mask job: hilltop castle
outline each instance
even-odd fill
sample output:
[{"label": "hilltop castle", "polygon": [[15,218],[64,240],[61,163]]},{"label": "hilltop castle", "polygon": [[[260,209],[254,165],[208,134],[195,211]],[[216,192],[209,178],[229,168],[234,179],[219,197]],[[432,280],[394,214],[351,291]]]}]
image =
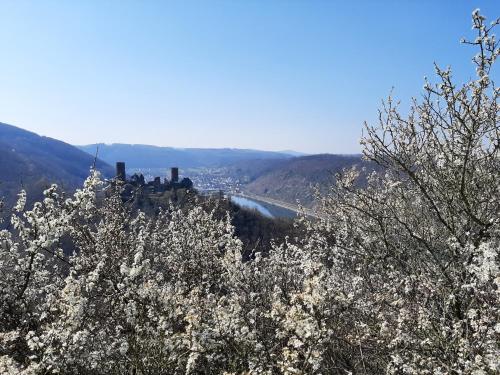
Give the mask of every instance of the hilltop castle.
[{"label": "hilltop castle", "polygon": [[125,163],[123,162],[116,162],[116,175],[115,179],[126,185],[124,188],[125,191],[140,187],[147,190],[151,193],[157,193],[169,190],[182,189],[192,189],[194,183],[188,178],[184,178],[179,182],[179,171],[178,167],[171,167],[171,176],[170,181],[165,177],[162,183],[160,176],[155,177],[153,181],[149,181],[146,183],[143,175],[135,173],[128,180],[126,176]]}]

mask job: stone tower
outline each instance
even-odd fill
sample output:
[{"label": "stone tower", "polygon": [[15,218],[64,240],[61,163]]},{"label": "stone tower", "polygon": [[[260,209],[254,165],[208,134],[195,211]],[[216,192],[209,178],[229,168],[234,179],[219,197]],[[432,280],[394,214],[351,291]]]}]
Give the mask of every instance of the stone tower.
[{"label": "stone tower", "polygon": [[173,183],[177,183],[179,179],[178,167],[172,167],[171,170],[171,182]]},{"label": "stone tower", "polygon": [[126,178],[125,169],[125,163],[123,162],[116,162],[116,179],[121,181],[125,182]]}]

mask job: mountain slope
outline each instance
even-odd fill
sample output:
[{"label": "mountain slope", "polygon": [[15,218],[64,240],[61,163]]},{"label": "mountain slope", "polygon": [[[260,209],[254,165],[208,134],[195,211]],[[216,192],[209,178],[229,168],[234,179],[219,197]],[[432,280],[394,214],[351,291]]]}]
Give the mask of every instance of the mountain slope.
[{"label": "mountain slope", "polygon": [[[34,133],[0,122],[0,197],[4,197],[8,204],[12,203],[20,189],[24,188],[28,191],[30,200],[39,198],[43,189],[55,182],[69,191],[79,186],[88,175],[94,160],[92,156],[75,147],[61,141],[47,137],[40,136]],[[100,160],[96,160],[96,168],[109,178],[113,175],[113,168]]]},{"label": "mountain slope", "polygon": [[129,168],[166,168],[174,165],[183,168],[206,167],[219,167],[228,165],[242,160],[261,159],[285,159],[294,156],[287,153],[253,150],[225,148],[221,149],[187,148],[183,149],[168,147],[161,147],[148,145],[130,144],[92,144],[94,145],[75,146],[90,154],[94,155],[98,146],[99,148],[99,157],[103,160],[113,165],[117,161],[124,161]]},{"label": "mountain slope", "polygon": [[248,182],[244,187],[245,191],[258,195],[284,201],[294,204],[298,201],[305,206],[312,206],[314,199],[313,187],[318,186],[324,193],[334,182],[334,176],[343,169],[358,165],[365,164],[360,155],[342,155],[321,154],[293,158],[285,160],[247,164],[246,167],[242,164],[235,166],[235,171],[247,177]]}]

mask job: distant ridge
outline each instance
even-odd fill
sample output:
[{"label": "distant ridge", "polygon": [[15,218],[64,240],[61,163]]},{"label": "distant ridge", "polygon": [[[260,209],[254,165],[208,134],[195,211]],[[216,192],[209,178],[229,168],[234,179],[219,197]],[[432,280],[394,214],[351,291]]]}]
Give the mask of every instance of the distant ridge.
[{"label": "distant ridge", "polygon": [[181,148],[165,147],[137,144],[119,144],[121,143],[107,144],[101,143],[75,147],[90,154],[94,154],[97,147],[99,147],[99,156],[105,161],[112,164],[119,160],[126,162],[127,167],[136,168],[163,168],[175,165],[182,168],[211,167],[220,167],[229,165],[244,160],[267,159],[286,159],[295,156],[291,153],[283,152],[264,151],[248,149],[224,148]]},{"label": "distant ridge", "polygon": [[[89,173],[95,157],[90,155],[67,143],[48,137],[40,136],[35,133],[4,123],[0,123],[0,197],[4,197],[9,205],[15,200],[18,193],[22,188],[26,189],[30,200],[39,199],[43,190],[52,183],[56,183],[64,187],[68,192],[80,186]],[[113,175],[113,168],[106,163],[98,159],[95,167],[108,177]]]}]

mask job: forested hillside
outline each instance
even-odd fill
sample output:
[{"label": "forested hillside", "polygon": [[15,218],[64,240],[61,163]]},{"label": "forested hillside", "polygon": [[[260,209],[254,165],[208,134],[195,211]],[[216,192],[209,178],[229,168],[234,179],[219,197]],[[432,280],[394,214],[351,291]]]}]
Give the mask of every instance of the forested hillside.
[{"label": "forested hillside", "polygon": [[328,189],[335,181],[335,175],[343,170],[355,166],[359,168],[373,166],[362,160],[361,155],[342,155],[320,154],[292,158],[284,160],[258,160],[250,162],[242,162],[231,167],[230,172],[241,177],[246,183],[243,187],[244,191],[261,196],[275,199],[294,204],[298,201],[303,205],[310,207],[314,204],[316,187],[320,192],[326,193]]},{"label": "forested hillside", "polygon": [[[61,185],[69,192],[81,185],[89,173],[94,161],[94,157],[64,142],[47,137],[40,136],[34,133],[0,122],[0,197],[4,197],[8,203],[12,203],[21,189],[26,189],[29,193],[29,200],[40,199],[42,191],[53,183]],[[96,160],[96,168],[102,172],[104,176],[114,176],[113,168],[100,160]]]}]

